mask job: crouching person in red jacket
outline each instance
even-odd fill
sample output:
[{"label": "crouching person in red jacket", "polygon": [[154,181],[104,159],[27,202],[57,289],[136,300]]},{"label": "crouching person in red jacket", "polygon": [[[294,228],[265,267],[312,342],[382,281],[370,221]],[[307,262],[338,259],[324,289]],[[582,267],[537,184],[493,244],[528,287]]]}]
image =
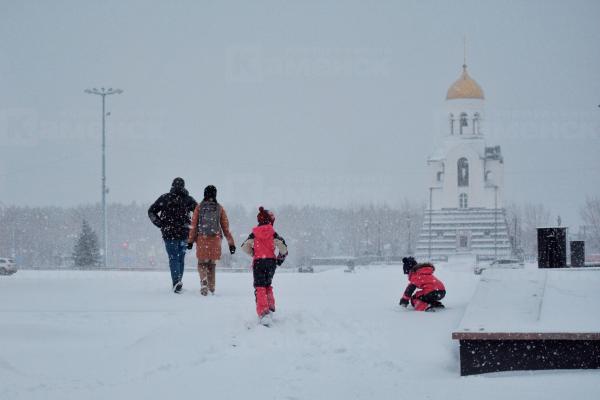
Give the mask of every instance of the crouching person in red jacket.
[{"label": "crouching person in red jacket", "polygon": [[[275,302],[272,285],[272,280],[275,273],[276,267],[282,265],[288,253],[287,246],[283,238],[276,233],[273,226],[275,220],[274,213],[261,207],[257,216],[258,224],[246,240],[242,245],[243,251],[253,257],[253,275],[255,292],[256,310],[262,324],[269,325],[271,321],[270,313],[275,312]],[[276,247],[278,251],[278,256],[275,252]]]},{"label": "crouching person in red jacket", "polygon": [[[400,301],[400,306],[407,307],[410,301],[416,311],[434,311],[445,306],[439,301],[444,298],[446,293],[443,283],[433,275],[435,268],[431,263],[424,263],[418,264],[413,257],[403,258],[403,265],[404,273],[408,275],[409,283]],[[413,294],[416,289],[420,290]]]}]

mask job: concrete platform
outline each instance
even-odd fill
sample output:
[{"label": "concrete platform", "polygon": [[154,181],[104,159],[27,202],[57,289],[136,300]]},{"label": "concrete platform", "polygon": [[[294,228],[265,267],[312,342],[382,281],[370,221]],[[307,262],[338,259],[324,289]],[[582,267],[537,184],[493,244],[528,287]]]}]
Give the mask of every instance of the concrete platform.
[{"label": "concrete platform", "polygon": [[452,339],[459,340],[461,375],[518,370],[565,369],[581,369],[600,368],[600,268],[566,268],[562,269],[497,270],[484,270],[481,280],[457,330],[452,335]]}]

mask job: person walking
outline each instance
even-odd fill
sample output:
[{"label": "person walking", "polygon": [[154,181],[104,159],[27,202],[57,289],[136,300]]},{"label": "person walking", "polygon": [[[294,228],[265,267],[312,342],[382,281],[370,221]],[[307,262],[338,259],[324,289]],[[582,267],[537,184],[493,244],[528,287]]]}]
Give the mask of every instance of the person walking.
[{"label": "person walking", "polygon": [[[258,226],[254,227],[251,233],[242,245],[242,250],[253,257],[253,276],[255,292],[256,311],[259,318],[260,323],[268,327],[271,323],[271,313],[275,312],[275,300],[273,291],[272,282],[277,266],[282,265],[288,253],[287,246],[284,239],[275,232],[273,225],[275,221],[274,213],[261,207],[257,216]],[[276,248],[279,251],[277,256],[275,252]]]},{"label": "person walking", "polygon": [[188,236],[190,221],[190,214],[195,208],[197,203],[189,194],[185,187],[185,183],[182,178],[178,177],[173,180],[169,193],[163,194],[152,204],[148,210],[148,215],[152,223],[160,229],[165,245],[166,251],[168,255],[172,281],[172,288],[175,293],[180,293],[183,287],[182,281],[186,249],[186,240]]},{"label": "person walking", "polygon": [[215,294],[216,268],[216,263],[221,257],[221,243],[224,235],[228,243],[230,253],[233,255],[236,250],[235,243],[232,235],[229,230],[229,221],[225,210],[217,201],[217,190],[215,186],[209,184],[204,191],[204,198],[195,208],[192,218],[191,227],[189,231],[187,248],[191,250],[195,242],[196,244],[196,253],[198,261],[198,269],[201,285],[201,295],[206,296],[209,292]]}]

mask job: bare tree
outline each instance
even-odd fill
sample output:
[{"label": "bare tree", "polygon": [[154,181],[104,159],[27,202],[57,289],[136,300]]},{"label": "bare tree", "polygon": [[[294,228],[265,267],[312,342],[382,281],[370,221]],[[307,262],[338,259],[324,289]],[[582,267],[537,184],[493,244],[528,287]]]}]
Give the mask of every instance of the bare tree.
[{"label": "bare tree", "polygon": [[522,239],[524,251],[531,256],[536,256],[538,251],[537,246],[537,228],[547,226],[550,220],[550,212],[541,204],[526,204],[523,209],[523,237]]},{"label": "bare tree", "polygon": [[520,207],[513,205],[511,206],[510,213],[521,221],[520,226],[516,229],[520,230],[520,244],[525,256],[533,258],[537,256],[537,228],[547,226],[550,220],[550,212],[541,204],[532,204],[528,203]]},{"label": "bare tree", "polygon": [[512,248],[515,255],[519,255],[523,253],[522,234],[522,216],[521,207],[514,203],[509,203],[505,208],[509,239],[511,243]]},{"label": "bare tree", "polygon": [[585,239],[587,242],[585,245],[596,251],[600,251],[600,197],[588,197],[584,206],[580,210],[580,214],[585,226]]}]

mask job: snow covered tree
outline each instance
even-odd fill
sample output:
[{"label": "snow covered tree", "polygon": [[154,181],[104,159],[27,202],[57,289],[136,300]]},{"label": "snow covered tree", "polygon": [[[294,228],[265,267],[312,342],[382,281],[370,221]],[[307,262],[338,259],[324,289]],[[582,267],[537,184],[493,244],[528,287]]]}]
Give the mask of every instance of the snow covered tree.
[{"label": "snow covered tree", "polygon": [[84,267],[95,266],[99,264],[100,259],[100,255],[97,235],[90,227],[86,220],[83,220],[81,233],[74,247],[73,257],[75,266]]}]

